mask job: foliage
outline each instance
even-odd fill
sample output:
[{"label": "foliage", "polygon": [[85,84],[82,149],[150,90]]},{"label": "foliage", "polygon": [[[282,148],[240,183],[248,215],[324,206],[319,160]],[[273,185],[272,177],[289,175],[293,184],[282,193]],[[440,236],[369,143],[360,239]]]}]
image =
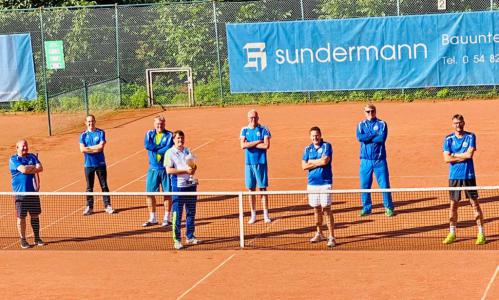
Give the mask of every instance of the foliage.
[{"label": "foliage", "polygon": [[45,111],[45,101],[43,98],[39,98],[35,100],[26,101],[24,100],[18,101],[14,101],[10,103],[10,110],[12,111],[25,112],[41,112]]},{"label": "foliage", "polygon": [[379,16],[396,15],[397,13],[397,0],[391,0],[381,1],[377,0],[320,0],[319,8],[317,11],[321,19],[333,19],[359,17]]},{"label": "foliage", "polygon": [[444,88],[440,90],[439,90],[436,95],[437,98],[446,98],[449,96],[450,90],[448,88]]},{"label": "foliage", "polygon": [[147,102],[148,96],[145,87],[144,87],[134,83],[123,85],[123,93],[124,95],[122,101],[123,101],[122,106],[132,108],[142,108],[147,107],[148,101]]}]

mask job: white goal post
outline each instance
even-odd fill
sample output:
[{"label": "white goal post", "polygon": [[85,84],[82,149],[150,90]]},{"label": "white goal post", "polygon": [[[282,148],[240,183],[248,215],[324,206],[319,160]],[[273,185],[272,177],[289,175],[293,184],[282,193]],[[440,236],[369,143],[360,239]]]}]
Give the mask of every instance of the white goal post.
[{"label": "white goal post", "polygon": [[148,98],[148,105],[151,106],[155,104],[154,100],[153,79],[155,74],[178,73],[186,73],[187,79],[184,83],[187,85],[187,103],[183,104],[172,104],[167,106],[194,106],[194,95],[193,88],[192,69],[189,67],[169,67],[167,68],[156,68],[146,69],[146,86]]}]

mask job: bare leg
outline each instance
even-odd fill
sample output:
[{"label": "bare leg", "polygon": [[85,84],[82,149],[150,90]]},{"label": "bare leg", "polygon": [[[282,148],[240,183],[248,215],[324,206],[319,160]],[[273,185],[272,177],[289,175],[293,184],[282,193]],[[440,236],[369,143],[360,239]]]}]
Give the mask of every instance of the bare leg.
[{"label": "bare leg", "polygon": [[458,216],[458,211],[459,203],[455,201],[451,200],[450,203],[450,207],[449,218],[450,226],[456,228],[457,224]]},{"label": "bare leg", "polygon": [[326,206],[328,207],[324,207],[322,212],[326,215],[326,222],[328,229],[329,233],[329,237],[334,237],[334,219],[332,211],[331,206]]},{"label": "bare leg", "polygon": [[[247,223],[252,224],[256,222],[256,199],[255,195],[250,195],[249,198],[250,211],[251,215],[250,219]],[[255,189],[251,189],[248,191],[253,192],[255,191]]]},{"label": "bare leg", "polygon": [[322,228],[323,220],[322,213],[320,205],[319,207],[314,207],[314,216],[316,228],[316,232],[321,235],[322,235]]},{"label": "bare leg", "polygon": [[24,218],[17,218],[17,227],[20,238],[25,239],[26,237],[26,219]]},{"label": "bare leg", "polygon": [[164,220],[169,222],[170,220],[171,213],[172,209],[172,201],[171,196],[164,196],[164,207],[165,211]]},{"label": "bare leg", "polygon": [[147,196],[146,200],[148,208],[149,214],[149,221],[155,221],[156,219],[156,200],[154,196]]},{"label": "bare leg", "polygon": [[[269,218],[268,205],[268,196],[266,195],[262,195],[261,198],[263,210],[264,216],[264,220],[266,223],[270,223],[271,221],[270,216]],[[268,190],[265,188],[260,188],[260,192],[261,190],[262,192]]]},{"label": "bare leg", "polygon": [[474,214],[476,222],[478,227],[482,227],[483,229],[484,222],[483,217],[483,213],[479,204],[479,203],[478,199],[470,199],[470,202],[474,210]]}]

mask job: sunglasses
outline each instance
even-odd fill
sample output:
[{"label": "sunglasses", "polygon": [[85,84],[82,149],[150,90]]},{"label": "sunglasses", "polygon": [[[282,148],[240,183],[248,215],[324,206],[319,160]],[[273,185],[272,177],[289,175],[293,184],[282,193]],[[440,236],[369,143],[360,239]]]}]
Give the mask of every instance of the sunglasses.
[{"label": "sunglasses", "polygon": [[376,110],[365,110],[366,113],[372,113],[376,112]]}]

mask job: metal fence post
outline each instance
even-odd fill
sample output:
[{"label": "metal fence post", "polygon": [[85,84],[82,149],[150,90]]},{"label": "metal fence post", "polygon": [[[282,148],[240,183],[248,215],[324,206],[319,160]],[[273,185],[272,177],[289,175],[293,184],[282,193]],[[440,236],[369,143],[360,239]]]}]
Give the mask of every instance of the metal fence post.
[{"label": "metal fence post", "polygon": [[217,24],[216,7],[216,2],[212,0],[213,14],[213,18],[215,34],[216,41],[217,59],[218,71],[219,81],[220,89],[219,87],[220,97],[220,101],[223,105],[224,100],[223,97],[223,86],[222,73],[220,55],[219,39],[218,32]]},{"label": "metal fence post", "polygon": [[118,17],[119,19],[118,12],[118,5],[119,4],[115,3],[115,29],[116,49],[116,74],[118,79],[119,97],[119,104],[122,105],[122,95],[121,82],[120,65],[119,44],[119,22]]},{"label": "metal fence post", "polygon": [[397,0],[397,16],[400,16],[400,1],[402,0]]},{"label": "metal fence post", "polygon": [[84,87],[83,90],[83,98],[85,107],[86,115],[87,116],[88,116],[90,111],[89,109],[89,105],[88,88],[88,82],[85,80],[83,80]]},{"label": "metal fence post", "polygon": [[42,68],[43,85],[44,89],[44,94],[45,102],[47,113],[48,129],[48,133],[50,137],[52,134],[51,119],[50,106],[48,94],[47,80],[46,67],[45,55],[44,38],[43,14],[43,7],[40,7],[40,12],[39,16],[40,22],[41,44]]}]

